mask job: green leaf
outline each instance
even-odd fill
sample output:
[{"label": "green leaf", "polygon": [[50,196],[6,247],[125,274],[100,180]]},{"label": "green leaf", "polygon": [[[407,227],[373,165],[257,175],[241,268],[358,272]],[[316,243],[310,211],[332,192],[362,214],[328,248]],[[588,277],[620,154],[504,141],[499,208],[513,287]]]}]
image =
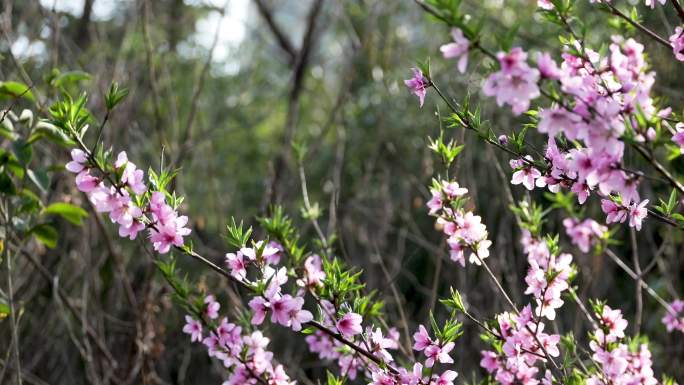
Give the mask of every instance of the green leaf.
[{"label": "green leaf", "polygon": [[63,218],[76,225],[82,225],[82,219],[87,217],[88,213],[80,207],[67,203],[61,202],[57,202],[59,203],[54,203],[45,208],[43,212],[45,214],[50,214],[62,216]]},{"label": "green leaf", "polygon": [[45,171],[37,170],[35,171],[27,168],[26,173],[29,178],[41,191],[41,192],[46,193],[49,187],[50,181],[49,175]]},{"label": "green leaf", "polygon": [[20,163],[26,166],[31,162],[33,153],[32,149],[29,143],[28,143],[22,139],[18,139],[12,143],[13,151]]},{"label": "green leaf", "polygon": [[31,102],[35,102],[35,97],[30,89],[26,84],[18,82],[12,81],[7,81],[5,82],[0,82],[0,100],[16,99],[17,98],[22,97]]},{"label": "green leaf", "polygon": [[58,75],[53,79],[52,78],[51,84],[56,87],[61,87],[67,84],[75,84],[81,81],[89,80],[91,79],[91,75],[85,72],[76,70],[74,71],[70,71],[62,73]]},{"label": "green leaf", "polygon": [[10,309],[8,305],[4,300],[0,299],[0,320],[1,320],[8,316],[10,312]]},{"label": "green leaf", "polygon": [[9,195],[13,195],[16,194],[16,188],[12,180],[6,172],[2,172],[4,173],[0,173],[0,193]]},{"label": "green leaf", "polygon": [[39,242],[43,244],[48,248],[52,248],[56,247],[58,239],[58,234],[55,228],[48,224],[39,224],[30,229],[29,233],[34,235]]},{"label": "green leaf", "polygon": [[118,83],[113,82],[110,87],[105,97],[105,101],[107,109],[111,110],[118,104],[128,95],[129,91],[124,87],[120,87]]},{"label": "green leaf", "polygon": [[4,117],[0,123],[0,134],[6,138],[12,140],[16,140],[18,136],[14,132],[14,126],[10,118],[9,113],[5,114],[3,111],[1,116],[4,115]]},{"label": "green leaf", "polygon": [[45,121],[39,121],[36,125],[31,136],[28,140],[28,143],[31,144],[38,140],[42,138],[46,138],[51,141],[57,144],[67,148],[75,146],[75,142],[63,131],[54,125],[49,123]]}]

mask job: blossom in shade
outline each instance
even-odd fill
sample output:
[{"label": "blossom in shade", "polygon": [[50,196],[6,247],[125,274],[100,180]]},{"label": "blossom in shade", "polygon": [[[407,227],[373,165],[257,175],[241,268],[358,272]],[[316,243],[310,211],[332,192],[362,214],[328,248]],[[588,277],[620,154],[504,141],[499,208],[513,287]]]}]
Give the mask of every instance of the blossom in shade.
[{"label": "blossom in shade", "polygon": [[567,218],[562,221],[567,234],[570,238],[572,243],[578,247],[582,252],[587,253],[592,245],[602,238],[609,229],[605,226],[601,225],[594,220],[589,218],[581,221],[575,218]]},{"label": "blossom in shade", "polygon": [[441,46],[440,50],[445,58],[450,59],[459,59],[457,66],[459,72],[464,73],[466,69],[468,62],[469,40],[463,35],[463,31],[458,28],[453,28],[451,31],[453,42]]},{"label": "blossom in shade", "polygon": [[650,7],[653,8],[655,7],[656,3],[661,3],[659,4],[664,5],[666,2],[666,0],[645,0],[645,5]]},{"label": "blossom in shade", "polygon": [[680,150],[681,153],[684,154],[684,124],[682,123],[677,123],[675,129],[676,127],[676,132],[672,137],[672,141],[679,146]]},{"label": "blossom in shade", "polygon": [[452,342],[442,345],[438,345],[439,341],[437,341],[424,349],[424,353],[427,358],[425,362],[427,368],[431,368],[436,362],[443,363],[454,363],[453,358],[449,355],[450,351],[454,349],[455,344]]},{"label": "blossom in shade", "polygon": [[87,154],[83,151],[79,149],[72,149],[71,152],[72,161],[68,162],[65,167],[69,171],[75,173],[79,173],[85,169],[87,161]]},{"label": "blossom in shade", "polygon": [[100,179],[91,175],[90,174],[88,169],[85,169],[76,176],[75,180],[78,190],[86,193],[90,192],[96,189],[100,184]]},{"label": "blossom in shade", "polygon": [[218,312],[220,308],[220,303],[216,301],[214,296],[212,295],[207,295],[204,300],[205,306],[206,304],[205,312],[206,316],[210,319],[214,319],[218,318]]},{"label": "blossom in shade", "polygon": [[675,28],[675,33],[668,38],[672,47],[675,58],[680,61],[684,61],[684,28],[679,26]]},{"label": "blossom in shade", "polygon": [[547,79],[551,79],[555,80],[561,77],[562,73],[557,64],[551,57],[549,53],[543,52],[539,52],[537,55],[537,66],[539,70],[542,77]]},{"label": "blossom in shade", "polygon": [[641,228],[643,219],[647,216],[648,213],[647,206],[650,200],[646,199],[639,203],[634,202],[630,204],[629,209],[629,226],[634,227],[638,232]]},{"label": "blossom in shade", "polygon": [[450,370],[443,372],[439,377],[435,376],[433,384],[437,385],[453,385],[453,381],[455,380],[458,375],[458,373],[454,371]]},{"label": "blossom in shade", "polygon": [[419,325],[419,329],[413,336],[414,342],[413,349],[417,351],[421,351],[425,349],[433,343],[426,329],[423,325]]},{"label": "blossom in shade", "polygon": [[669,304],[670,309],[667,309],[665,316],[661,319],[666,328],[668,332],[673,332],[671,331],[677,330],[684,333],[684,301],[680,300],[676,300]]},{"label": "blossom in shade", "polygon": [[581,117],[575,113],[569,112],[563,108],[559,107],[554,107],[552,108],[544,109],[539,114],[539,122],[537,128],[539,132],[546,133],[550,136],[555,136],[560,133],[574,132],[576,129],[576,125],[581,122]]},{"label": "blossom in shade", "polygon": [[416,68],[412,68],[413,73],[413,77],[410,79],[404,80],[405,85],[409,88],[409,90],[419,98],[419,103],[421,108],[423,106],[429,84],[428,80],[423,74],[421,70]]},{"label": "blossom in shade", "polygon": [[629,211],[628,209],[624,207],[609,199],[601,199],[601,205],[602,211],[607,215],[606,222],[607,224],[619,222],[623,223],[627,218]]},{"label": "blossom in shade", "polygon": [[239,280],[245,280],[247,273],[246,268],[248,263],[244,260],[242,252],[238,250],[236,253],[226,253],[226,264],[230,270],[231,276]]},{"label": "blossom in shade", "polygon": [[497,54],[501,70],[490,75],[486,80],[483,86],[483,91],[486,96],[495,96],[499,106],[506,104],[511,106],[514,114],[518,115],[528,110],[530,105],[531,100],[537,98],[540,94],[539,88],[537,84],[540,78],[540,73],[538,69],[532,68],[526,63],[527,55],[521,48],[515,47],[508,53],[501,52]]}]

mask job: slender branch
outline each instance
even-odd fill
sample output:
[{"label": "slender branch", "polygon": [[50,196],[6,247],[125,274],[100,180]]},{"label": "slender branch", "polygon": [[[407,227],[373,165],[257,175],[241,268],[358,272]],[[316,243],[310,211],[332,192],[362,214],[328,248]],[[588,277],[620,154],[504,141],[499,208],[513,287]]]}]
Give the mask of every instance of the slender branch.
[{"label": "slender branch", "polygon": [[[670,49],[672,48],[671,44],[666,40],[657,34],[633,19],[623,13],[610,3],[608,2],[604,2],[605,6],[606,6],[610,9],[611,13],[621,18],[627,22],[640,31],[647,35],[660,44]],[[676,0],[673,2],[677,2]]]},{"label": "slender branch", "polygon": [[637,284],[642,286],[650,296],[651,296],[661,305],[669,312],[676,314],[674,310],[661,296],[644,281],[611,250],[606,247],[605,253],[612,260],[632,278],[637,282]]},{"label": "slender branch", "polygon": [[178,165],[182,164],[191,146],[192,130],[197,112],[200,96],[204,87],[206,77],[209,71],[214,55],[215,49],[217,45],[220,31],[224,20],[226,8],[228,1],[226,2],[220,11],[220,18],[215,30],[211,46],[205,62],[202,68],[192,96],[190,110],[187,117],[183,134],[179,144],[180,146],[178,155],[173,164]]},{"label": "slender branch", "polygon": [[679,4],[679,0],[671,0],[671,2],[676,11],[679,18],[683,23],[684,21],[684,9],[680,3]]},{"label": "slender branch", "polygon": [[292,64],[295,60],[297,55],[297,51],[287,37],[282,31],[275,21],[271,10],[266,5],[263,0],[255,0],[259,14],[263,17],[272,33],[275,37],[280,47],[288,57],[288,61]]},{"label": "slender branch", "polygon": [[634,148],[663,176],[669,181],[671,185],[677,189],[680,193],[684,194],[684,186],[661,164],[647,150],[638,145],[634,145],[633,148]]},{"label": "slender branch", "polygon": [[635,336],[639,334],[642,322],[643,304],[642,287],[641,283],[642,279],[642,272],[639,259],[637,239],[636,238],[636,232],[634,228],[630,228],[630,241],[632,249],[632,255],[635,272],[637,276],[637,284],[635,296],[636,296],[636,304],[635,317],[634,332]]},{"label": "slender branch", "polygon": [[[13,272],[12,267],[12,256],[9,251],[9,243],[6,241],[3,250],[3,257],[5,258],[7,271],[7,280],[8,302],[10,317],[10,323],[12,346],[13,344],[12,350],[14,357],[14,361],[16,373],[16,380],[18,385],[22,385],[21,367],[19,349],[19,339],[17,329],[17,317],[15,305],[13,281],[12,276]],[[7,207],[4,220],[5,224],[5,239],[7,240],[11,230],[10,224],[11,216],[14,215],[10,213],[11,208]],[[10,206],[11,204],[8,200],[5,205]]]}]

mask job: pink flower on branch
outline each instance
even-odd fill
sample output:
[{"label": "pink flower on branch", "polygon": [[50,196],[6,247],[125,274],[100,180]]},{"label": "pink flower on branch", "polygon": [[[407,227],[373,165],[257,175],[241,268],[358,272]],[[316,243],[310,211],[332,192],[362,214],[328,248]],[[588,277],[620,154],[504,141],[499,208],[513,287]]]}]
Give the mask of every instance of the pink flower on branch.
[{"label": "pink flower on branch", "polygon": [[337,330],[345,337],[350,338],[362,332],[362,316],[356,313],[350,312],[347,313],[337,321],[336,326]]},{"label": "pink flower on branch", "polygon": [[430,85],[428,80],[423,74],[421,70],[416,68],[412,68],[413,73],[413,77],[410,79],[404,80],[405,85],[409,88],[410,91],[419,98],[419,103],[421,108],[423,106],[427,91],[427,89]]}]

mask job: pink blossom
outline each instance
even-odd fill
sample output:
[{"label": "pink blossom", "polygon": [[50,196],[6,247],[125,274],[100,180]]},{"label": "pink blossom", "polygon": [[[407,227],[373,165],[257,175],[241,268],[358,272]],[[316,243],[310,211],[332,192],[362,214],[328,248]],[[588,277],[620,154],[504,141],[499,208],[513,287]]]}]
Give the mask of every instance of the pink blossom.
[{"label": "pink blossom", "polygon": [[576,125],[581,121],[581,117],[560,107],[550,108],[542,110],[539,115],[540,120],[537,128],[539,132],[546,133],[550,136],[554,136],[560,133],[574,132],[576,129]]},{"label": "pink blossom", "polygon": [[463,196],[469,192],[467,188],[460,187],[458,183],[454,181],[452,182],[442,181],[442,190],[448,198],[452,199]]},{"label": "pink blossom", "polygon": [[541,8],[547,10],[553,10],[554,8],[554,7],[553,3],[549,0],[538,0],[537,3],[539,8]]},{"label": "pink blossom", "polygon": [[414,342],[413,349],[417,351],[421,351],[425,349],[433,343],[427,331],[423,325],[419,325],[419,329],[413,336]]},{"label": "pink blossom", "polygon": [[202,324],[188,315],[185,315],[186,324],[183,328],[183,332],[191,335],[191,342],[198,342],[202,340]]},{"label": "pink blossom", "polygon": [[121,180],[124,183],[128,185],[135,194],[139,195],[144,193],[147,189],[147,188],[144,182],[144,172],[136,168],[136,166],[132,163],[127,163],[122,173]]},{"label": "pink blossom", "polygon": [[326,276],[325,272],[323,271],[321,257],[315,254],[308,257],[307,258],[304,263],[305,282],[304,285],[310,287],[322,286],[324,280]]},{"label": "pink blossom", "polygon": [[681,26],[677,26],[673,35],[670,36],[669,39],[671,45],[676,59],[680,61],[684,61],[684,30]]},{"label": "pink blossom", "polygon": [[145,229],[145,224],[136,219],[128,226],[121,225],[118,232],[120,237],[127,237],[131,240],[135,240],[139,232]]},{"label": "pink blossom", "polygon": [[563,220],[563,224],[569,237],[571,238],[571,242],[577,246],[582,252],[587,253],[592,245],[599,239],[601,239],[608,229],[592,219],[586,219],[580,222],[580,221],[574,218],[567,218]]},{"label": "pink blossom", "polygon": [[124,227],[129,227],[133,224],[134,220],[142,216],[142,210],[134,204],[128,195],[117,196],[119,197],[111,208],[110,215],[110,219]]},{"label": "pink blossom", "polygon": [[294,308],[295,304],[291,295],[288,294],[281,297],[277,298],[270,299],[271,313],[271,322],[280,324],[289,327],[291,323],[290,318],[290,312]]},{"label": "pink blossom", "polygon": [[662,319],[663,324],[665,325],[668,332],[672,332],[674,330],[679,330],[680,332],[684,332],[684,301],[680,300],[676,300],[669,304],[671,309],[667,309],[667,311],[665,315]]},{"label": "pink blossom", "polygon": [[458,28],[453,28],[451,31],[453,42],[441,46],[440,49],[444,57],[448,59],[453,58],[460,58],[458,62],[458,68],[459,72],[464,73],[466,69],[468,61],[469,41],[468,39],[464,37],[462,30]]},{"label": "pink blossom", "polygon": [[309,322],[313,320],[313,316],[311,312],[302,309],[304,302],[304,297],[294,297],[291,302],[291,307],[288,313],[290,327],[295,331],[300,331],[302,328],[302,324]]},{"label": "pink blossom", "polygon": [[246,268],[247,264],[244,260],[242,252],[238,251],[235,253],[226,253],[226,263],[230,270],[232,276],[239,280],[245,280],[247,273]]},{"label": "pink blossom", "polygon": [[[557,64],[551,57],[549,53],[544,52],[540,52],[537,56],[537,65],[541,75],[543,78],[552,79],[554,80],[559,79],[562,74]],[[540,0],[543,1],[549,1],[547,0]],[[550,7],[553,7],[552,3]]]},{"label": "pink blossom", "polygon": [[528,190],[533,190],[535,186],[535,180],[541,177],[541,172],[532,166],[526,164],[515,171],[512,176],[511,183],[515,185],[523,184]]},{"label": "pink blossom", "polygon": [[100,179],[94,177],[89,174],[89,170],[85,169],[78,174],[75,179],[76,185],[79,191],[85,192],[87,193],[92,191],[100,185]]},{"label": "pink blossom", "polygon": [[454,349],[455,344],[452,342],[450,342],[442,346],[435,343],[427,347],[424,352],[427,358],[425,363],[428,368],[432,367],[435,362],[444,363],[454,363],[453,359],[450,357],[449,352]]},{"label": "pink blossom", "polygon": [[404,368],[399,369],[400,373],[399,378],[401,384],[412,385],[417,385],[423,383],[423,374],[422,376],[423,369],[423,365],[420,363],[414,363],[412,371],[410,372]]},{"label": "pink blossom", "polygon": [[366,330],[366,334],[368,337],[368,345],[370,345],[370,352],[385,362],[392,362],[394,359],[387,349],[398,349],[398,343],[390,337],[391,338],[384,337],[380,328],[373,329],[369,327]]},{"label": "pink blossom", "polygon": [[274,241],[270,241],[267,246],[263,254],[265,259],[268,264],[276,265],[280,263],[281,256],[284,251],[284,247],[279,243]]},{"label": "pink blossom", "polygon": [[453,381],[455,380],[458,375],[458,373],[454,371],[450,370],[446,370],[448,371],[443,372],[440,376],[435,378],[434,384],[437,385],[453,385]]},{"label": "pink blossom", "polygon": [[214,319],[218,318],[218,312],[220,308],[220,304],[216,301],[214,296],[212,295],[207,295],[204,300],[205,306],[206,304],[205,312],[206,316],[210,319]]},{"label": "pink blossom", "polygon": [[264,320],[267,312],[270,308],[270,304],[264,297],[258,296],[249,301],[248,305],[251,309],[253,313],[251,321],[251,324],[256,325],[260,325]]},{"label": "pink blossom", "polygon": [[628,210],[609,199],[601,199],[601,206],[602,210],[607,216],[606,222],[609,224],[611,223],[624,222],[627,218]]},{"label": "pink blossom", "polygon": [[653,8],[655,7],[656,3],[656,1],[663,5],[666,3],[666,0],[645,0],[645,5],[650,7]]},{"label": "pink blossom", "polygon": [[150,234],[150,239],[153,243],[154,249],[159,253],[164,254],[168,252],[172,246],[180,247],[184,245],[183,237],[190,234],[191,230],[185,227],[187,223],[188,219],[186,216],[179,216],[166,223],[156,223],[156,229],[151,229]]},{"label": "pink blossom", "polygon": [[483,86],[483,91],[486,96],[496,96],[497,104],[500,106],[507,104],[511,105],[513,112],[517,115],[529,109],[530,101],[536,98],[540,95],[538,83],[540,76],[539,70],[529,67],[526,62],[527,55],[521,48],[517,47],[507,53],[500,52],[497,56],[501,67],[500,71],[492,74],[487,78]]},{"label": "pink blossom", "polygon": [[394,376],[388,373],[379,371],[374,371],[371,376],[372,378],[372,382],[367,385],[395,385],[397,384],[395,378],[394,380]]},{"label": "pink blossom", "polygon": [[349,312],[337,321],[336,326],[338,331],[344,336],[348,338],[352,337],[362,332],[362,316],[356,313]]},{"label": "pink blossom", "polygon": [[612,309],[608,306],[604,305],[601,314],[597,314],[599,322],[603,329],[597,329],[596,332],[597,337],[602,344],[604,339],[607,342],[612,342],[625,337],[624,331],[629,323],[622,317],[622,311],[618,309]]},{"label": "pink blossom", "polygon": [[430,85],[428,79],[423,75],[422,71],[416,68],[412,68],[413,74],[413,78],[404,80],[405,85],[419,98],[420,107],[422,108],[426,95],[427,89]]},{"label": "pink blossom", "polygon": [[676,132],[672,137],[672,141],[680,147],[680,151],[683,155],[684,153],[684,123],[677,123],[676,126]]},{"label": "pink blossom", "polygon": [[442,193],[438,190],[434,190],[433,192],[432,190],[432,195],[431,199],[427,202],[427,205],[429,209],[429,214],[432,215],[436,213],[440,210],[442,209],[443,205]]},{"label": "pink blossom", "polygon": [[629,207],[629,227],[635,227],[638,232],[641,228],[643,219],[648,215],[647,206],[649,202],[648,198],[639,203],[633,202]]},{"label": "pink blossom", "polygon": [[69,171],[75,173],[79,173],[85,169],[87,161],[87,154],[83,151],[79,149],[72,149],[71,152],[72,161],[68,162],[65,167]]},{"label": "pink blossom", "polygon": [[485,369],[488,373],[492,373],[498,369],[499,367],[498,357],[497,354],[491,351],[481,351],[482,357],[480,362],[480,366]]}]

